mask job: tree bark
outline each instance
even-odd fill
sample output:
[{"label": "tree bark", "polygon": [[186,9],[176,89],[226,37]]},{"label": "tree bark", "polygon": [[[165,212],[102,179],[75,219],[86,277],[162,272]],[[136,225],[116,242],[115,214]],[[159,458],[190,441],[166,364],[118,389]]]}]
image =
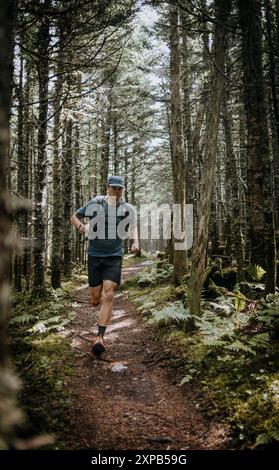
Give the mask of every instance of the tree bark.
[{"label": "tree bark", "polygon": [[111,99],[109,96],[109,102],[105,117],[103,121],[102,145],[101,158],[101,190],[102,194],[107,194],[107,184],[109,165],[110,144],[111,122],[112,118],[111,105]]},{"label": "tree bark", "polygon": [[[77,123],[75,128],[74,143],[74,174],[75,196],[75,204],[76,210],[82,206],[81,198],[81,171],[79,162],[80,160],[80,155],[79,140],[80,136],[79,129],[79,124]],[[75,241],[75,259],[78,263],[82,263],[81,254],[81,235],[79,231],[77,231]],[[95,179],[92,183],[94,184]]]},{"label": "tree bark", "polygon": [[242,53],[245,106],[248,135],[247,140],[248,180],[248,201],[250,216],[251,260],[252,264],[262,266],[266,271],[265,293],[274,293],[276,285],[276,251],[273,204],[271,165],[270,161],[267,123],[263,76],[262,51],[261,4],[261,0],[248,0],[244,3],[239,0],[239,16],[242,33]]},{"label": "tree bark", "polygon": [[72,228],[69,222],[70,220],[72,209],[72,167],[73,163],[72,146],[72,135],[73,123],[72,118],[68,117],[66,121],[65,130],[66,135],[65,140],[65,146],[63,154],[62,175],[63,183],[62,187],[63,207],[63,218],[65,226],[63,233],[63,269],[64,275],[67,279],[70,278],[72,269],[71,260],[71,250],[72,232]]},{"label": "tree bark", "polygon": [[211,90],[207,111],[206,124],[205,150],[202,173],[199,203],[198,206],[198,227],[193,249],[191,274],[189,286],[188,304],[192,315],[200,315],[200,304],[205,266],[208,239],[209,217],[211,199],[214,181],[214,176],[216,157],[218,128],[224,84],[224,67],[225,55],[226,33],[226,26],[231,8],[231,4],[230,0],[215,0],[216,21],[213,50],[214,64],[215,64],[212,77]]},{"label": "tree bark", "polygon": [[1,71],[0,78],[0,400],[1,404],[0,409],[0,445],[1,449],[5,449],[9,447],[9,442],[19,421],[20,416],[18,411],[15,406],[16,394],[18,386],[16,378],[11,370],[7,342],[7,320],[9,315],[10,301],[10,293],[8,284],[10,260],[12,248],[11,226],[12,212],[12,207],[6,184],[7,172],[7,156],[10,138],[10,130],[9,126],[11,107],[14,42],[16,24],[17,22],[17,0],[7,0],[0,5],[0,67]]},{"label": "tree bark", "polygon": [[[179,39],[179,11],[177,5],[170,5],[169,15],[170,21],[170,70],[171,94],[170,98],[171,106],[171,121],[170,125],[172,148],[172,154],[173,190],[173,203],[181,206],[181,225],[183,231],[184,225],[184,218],[183,216],[185,200],[185,166],[183,144],[182,104],[181,85],[181,63]],[[186,250],[179,250],[174,248],[173,259],[174,257],[174,284],[179,285],[182,281],[182,277],[186,274],[187,266]],[[184,241],[181,239],[180,243]]]},{"label": "tree bark", "polygon": [[[34,258],[34,283],[33,290],[35,295],[44,295],[45,291],[45,264],[44,260],[45,244],[45,224],[43,208],[43,195],[46,183],[46,173],[47,155],[46,151],[47,137],[48,96],[49,76],[49,52],[48,50],[50,42],[50,24],[48,15],[43,14],[39,28],[37,41],[38,55],[37,69],[38,73],[39,93],[39,108],[38,131],[38,151],[37,162],[35,172],[35,201],[36,205],[35,212],[35,228],[34,233],[35,237]],[[46,0],[42,6],[42,13],[51,6],[51,0]]]},{"label": "tree bark", "polygon": [[182,47],[183,69],[183,78],[182,82],[183,94],[183,126],[185,147],[186,159],[186,169],[185,173],[186,189],[186,200],[188,204],[194,204],[194,179],[193,156],[193,134],[192,129],[191,106],[190,100],[191,86],[191,71],[189,63],[189,53],[187,33],[187,22],[188,16],[182,10],[181,15],[182,37]]},{"label": "tree bark", "polygon": [[60,128],[61,114],[61,96],[63,88],[62,64],[63,58],[62,50],[63,46],[62,41],[63,32],[60,28],[59,34],[60,36],[60,41],[57,66],[57,78],[55,84],[54,113],[55,111],[53,126],[53,162],[52,171],[53,177],[52,196],[53,204],[52,227],[52,240],[51,263],[51,284],[54,289],[61,288],[61,278],[62,256],[61,250],[62,244],[62,215],[61,211],[62,207],[61,168]]},{"label": "tree bark", "polygon": [[230,107],[230,82],[229,79],[226,83],[225,88],[223,104],[223,124],[225,137],[226,151],[226,167],[227,179],[229,186],[229,190],[231,198],[228,210],[230,219],[230,224],[232,243],[237,262],[237,282],[240,282],[244,280],[244,255],[241,216],[239,188],[236,156],[234,151],[232,135],[232,113]]}]

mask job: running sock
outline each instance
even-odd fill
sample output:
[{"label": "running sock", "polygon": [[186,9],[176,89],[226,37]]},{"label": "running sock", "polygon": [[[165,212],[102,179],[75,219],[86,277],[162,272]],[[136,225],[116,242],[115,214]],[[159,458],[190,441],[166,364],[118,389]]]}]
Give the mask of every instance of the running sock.
[{"label": "running sock", "polygon": [[106,326],[104,326],[98,325],[98,336],[101,336],[103,338],[104,335],[106,330]]}]

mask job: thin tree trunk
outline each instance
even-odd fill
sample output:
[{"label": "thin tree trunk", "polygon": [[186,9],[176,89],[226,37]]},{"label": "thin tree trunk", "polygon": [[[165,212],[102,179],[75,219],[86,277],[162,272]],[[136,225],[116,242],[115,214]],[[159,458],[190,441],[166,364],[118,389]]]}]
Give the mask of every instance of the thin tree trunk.
[{"label": "thin tree trunk", "polygon": [[240,205],[239,188],[237,166],[236,158],[233,145],[232,134],[232,115],[230,107],[230,83],[228,80],[226,83],[223,104],[223,123],[226,147],[226,169],[231,197],[229,211],[231,223],[230,224],[232,242],[237,262],[237,282],[240,282],[244,280],[244,256]]},{"label": "thin tree trunk", "polygon": [[[46,173],[47,155],[46,151],[47,137],[48,96],[49,76],[49,54],[48,50],[50,42],[50,27],[48,15],[42,15],[41,22],[39,29],[37,42],[38,46],[38,61],[37,65],[39,85],[39,109],[38,132],[38,155],[35,173],[35,200],[36,204],[35,213],[35,228],[34,233],[35,237],[34,258],[34,294],[39,295],[45,293],[45,265],[44,261],[45,245],[45,224],[43,206],[43,194],[46,183]],[[50,8],[51,0],[45,0],[42,10]]]},{"label": "thin tree trunk", "polygon": [[115,111],[113,114],[113,155],[114,169],[114,173],[116,176],[119,172],[119,157],[118,138],[118,128],[117,115]]},{"label": "thin tree trunk", "polygon": [[209,100],[207,112],[205,152],[203,164],[203,169],[198,210],[198,230],[194,242],[191,275],[189,285],[189,289],[188,304],[192,315],[200,315],[200,304],[205,266],[208,239],[209,215],[214,180],[215,162],[216,161],[218,128],[224,84],[224,67],[225,55],[226,33],[226,26],[231,8],[231,4],[230,0],[215,0],[216,21],[213,52],[215,66],[212,78],[211,93]]},{"label": "thin tree trunk", "polygon": [[[74,173],[75,195],[75,204],[76,210],[81,207],[81,172],[79,163],[80,159],[79,137],[79,128],[77,123],[76,125],[74,141],[75,142],[74,149]],[[78,263],[81,263],[81,235],[79,231],[76,232],[75,247],[75,261],[78,261]],[[95,179],[92,183],[94,184]]]},{"label": "thin tree trunk", "polygon": [[263,77],[262,52],[262,33],[260,21],[261,17],[261,0],[248,0],[244,3],[239,0],[239,7],[240,23],[242,31],[242,59],[244,71],[244,85],[245,105],[248,134],[247,148],[248,162],[248,177],[251,245],[251,263],[257,265],[261,265],[266,271],[265,293],[274,293],[276,285],[276,251],[273,206],[272,181],[266,112]]},{"label": "thin tree trunk", "polygon": [[[54,111],[55,113],[53,127],[53,177],[52,175],[53,183],[52,192],[53,206],[52,229],[52,240],[51,263],[51,284],[54,289],[61,288],[61,274],[62,258],[61,254],[62,238],[62,216],[61,209],[62,205],[61,172],[61,160],[60,137],[59,139],[60,131],[61,107],[61,96],[63,88],[62,61],[62,45],[60,42],[57,70],[57,77],[55,87]],[[61,37],[59,41],[63,41]]]},{"label": "thin tree trunk", "polygon": [[[172,168],[174,185],[173,186],[173,204],[180,204],[181,212],[181,226],[183,232],[184,226],[184,214],[185,194],[185,166],[183,144],[182,106],[181,85],[181,63],[179,39],[179,12],[178,7],[174,5],[170,5],[169,18],[170,16],[170,60],[171,94],[170,98],[171,104],[171,130],[172,152]],[[187,265],[186,250],[179,250],[174,248],[174,282],[176,286],[181,283],[187,269]],[[179,243],[183,242],[182,239]]]},{"label": "thin tree trunk", "polygon": [[[30,178],[29,171],[31,155],[31,135],[33,131],[32,127],[30,106],[25,105],[24,110],[24,143],[25,164],[26,166],[23,173],[25,176],[25,182],[24,197],[29,198],[30,192]],[[26,239],[26,243],[24,244],[23,267],[23,273],[25,277],[25,289],[28,290],[30,289],[31,278],[30,274],[31,262],[31,236],[30,232],[31,220],[30,212],[29,210],[24,221],[24,225],[26,222],[26,228],[23,228],[23,232]],[[31,100],[31,79],[32,65],[30,60],[26,60],[26,75],[25,80],[24,101],[27,105]]]},{"label": "thin tree trunk", "polygon": [[63,184],[62,188],[63,202],[63,218],[65,225],[63,233],[63,269],[64,275],[67,279],[70,278],[72,269],[71,260],[71,242],[72,228],[69,222],[70,221],[72,206],[72,167],[73,163],[72,159],[72,133],[73,123],[72,118],[67,118],[65,128],[66,137],[65,138],[65,146],[63,154],[62,174]]},{"label": "thin tree trunk", "polygon": [[107,183],[109,167],[109,157],[110,141],[111,125],[111,121],[112,115],[110,97],[109,99],[109,103],[105,118],[104,117],[103,126],[102,144],[101,159],[101,190],[102,194],[106,194],[107,190]]},{"label": "thin tree trunk", "polygon": [[[274,52],[274,47],[272,25],[272,21],[270,0],[264,0],[265,6],[267,36],[267,40],[269,63],[269,71],[270,85],[272,99],[270,99],[272,110],[270,114],[270,118],[272,130],[272,139],[273,155],[272,164],[274,180],[275,204],[275,220],[277,227],[277,245],[279,242],[279,113],[278,90],[278,79],[277,77],[279,64],[278,57],[278,50],[277,53],[277,68],[276,65],[276,60]],[[279,16],[279,2],[277,2],[278,14]],[[274,129],[276,133],[276,138],[275,136]],[[278,25],[278,32],[279,30],[279,23]]]},{"label": "thin tree trunk", "polygon": [[[28,183],[26,180],[26,175],[28,177],[28,164],[25,160],[26,155],[24,149],[23,115],[24,106],[23,83],[24,65],[22,48],[23,46],[23,39],[21,36],[20,41],[20,50],[19,73],[19,81],[17,97],[18,97],[18,105],[17,128],[17,148],[18,146],[17,155],[18,168],[17,175],[17,193],[22,197],[28,196],[28,192],[26,193],[26,189],[28,190]],[[21,253],[15,253],[15,264],[14,273],[15,289],[20,292],[22,289],[22,257]],[[26,221],[26,213],[22,213],[17,215],[17,227],[22,237],[26,237],[27,226]]]},{"label": "thin tree trunk", "polygon": [[11,217],[12,219],[10,197],[8,193],[6,184],[7,172],[7,158],[10,136],[9,122],[10,120],[12,86],[14,40],[17,17],[17,0],[7,0],[0,5],[0,67],[1,71],[0,78],[0,404],[0,446],[2,450],[8,448],[16,426],[20,418],[19,411],[16,409],[15,402],[18,385],[10,365],[7,342],[7,320],[9,315],[10,297],[8,284],[10,260],[11,256]]},{"label": "thin tree trunk", "polygon": [[191,72],[189,64],[189,53],[187,33],[187,23],[188,17],[185,12],[181,12],[182,40],[183,73],[183,123],[184,137],[186,156],[186,170],[185,174],[186,188],[186,200],[188,204],[193,204],[194,200],[194,179],[193,156],[193,136],[192,129],[191,106],[190,100],[191,86]]}]

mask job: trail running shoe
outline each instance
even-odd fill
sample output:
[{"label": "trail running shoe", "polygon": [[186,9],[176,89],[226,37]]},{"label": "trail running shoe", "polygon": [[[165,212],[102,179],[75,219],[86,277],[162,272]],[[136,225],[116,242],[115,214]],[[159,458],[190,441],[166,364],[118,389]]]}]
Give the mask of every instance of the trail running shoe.
[{"label": "trail running shoe", "polygon": [[106,349],[104,343],[103,339],[101,337],[97,337],[97,338],[94,342],[92,347],[92,351],[96,356],[100,356],[105,350]]}]

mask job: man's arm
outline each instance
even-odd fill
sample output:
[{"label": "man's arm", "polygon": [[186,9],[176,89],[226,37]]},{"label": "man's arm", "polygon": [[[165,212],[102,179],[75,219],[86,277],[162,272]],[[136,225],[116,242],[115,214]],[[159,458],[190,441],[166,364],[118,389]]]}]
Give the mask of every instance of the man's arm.
[{"label": "man's arm", "polygon": [[139,250],[139,246],[138,233],[137,225],[136,223],[134,224],[129,226],[129,232],[128,232],[130,240],[131,240],[131,250],[130,248],[131,253],[135,253]]},{"label": "man's arm", "polygon": [[78,229],[81,234],[85,234],[86,230],[86,228],[85,226],[76,214],[76,211],[71,217],[71,221],[72,225],[73,225]]},{"label": "man's arm", "polygon": [[126,203],[126,208],[128,209],[129,215],[129,225],[128,234],[129,238],[131,241],[131,250],[130,248],[131,253],[136,253],[139,249],[138,229],[137,226],[137,215],[135,207],[128,203]]}]

